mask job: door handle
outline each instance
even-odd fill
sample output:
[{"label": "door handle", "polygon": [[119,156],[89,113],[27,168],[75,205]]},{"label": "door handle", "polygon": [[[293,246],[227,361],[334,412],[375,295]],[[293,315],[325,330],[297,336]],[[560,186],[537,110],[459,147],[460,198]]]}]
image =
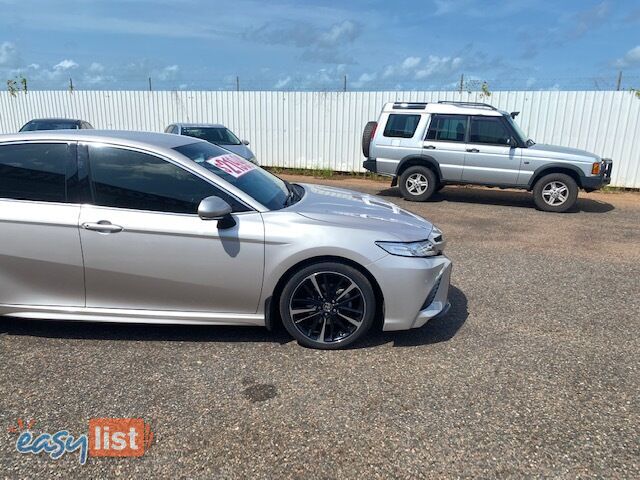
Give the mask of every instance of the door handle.
[{"label": "door handle", "polygon": [[427,145],[429,146],[425,146],[424,149],[436,149],[436,147],[432,145]]},{"label": "door handle", "polygon": [[82,227],[87,230],[95,231],[103,233],[117,233],[122,231],[124,228],[118,225],[111,224],[111,222],[105,221],[103,220],[96,223],[92,223],[90,222],[82,224]]},{"label": "door handle", "polygon": [[471,149],[466,149],[467,152],[474,153],[478,153],[480,152],[479,149],[473,148],[469,148]]}]

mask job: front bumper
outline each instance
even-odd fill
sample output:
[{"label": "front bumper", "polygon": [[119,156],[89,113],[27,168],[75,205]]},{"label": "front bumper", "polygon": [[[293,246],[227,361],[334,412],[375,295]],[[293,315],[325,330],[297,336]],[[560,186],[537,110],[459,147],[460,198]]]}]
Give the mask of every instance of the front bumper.
[{"label": "front bumper", "polygon": [[596,176],[586,176],[581,179],[582,183],[582,188],[588,191],[591,191],[599,189],[611,183],[612,163],[612,159],[603,159],[602,161],[601,170],[600,174]]},{"label": "front bumper", "polygon": [[448,296],[452,266],[452,262],[444,255],[434,257],[422,258],[403,257],[388,255],[368,266],[369,271],[374,275],[382,291],[384,299],[384,316],[383,331],[404,330],[421,327],[434,317],[445,314],[449,307]]}]

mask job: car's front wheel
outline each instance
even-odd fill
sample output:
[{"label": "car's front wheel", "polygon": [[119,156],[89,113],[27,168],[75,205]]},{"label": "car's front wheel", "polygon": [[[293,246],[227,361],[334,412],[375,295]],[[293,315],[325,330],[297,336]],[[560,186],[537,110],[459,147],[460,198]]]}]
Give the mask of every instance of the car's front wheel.
[{"label": "car's front wheel", "polygon": [[574,206],[577,200],[578,192],[578,186],[575,180],[571,176],[561,173],[551,173],[539,179],[536,183],[533,190],[534,201],[537,207],[541,210],[552,212],[565,212]]},{"label": "car's front wheel", "polygon": [[424,201],[431,197],[436,190],[439,184],[436,174],[430,168],[423,166],[413,166],[408,168],[400,175],[399,186],[402,196],[409,201]]},{"label": "car's front wheel", "polygon": [[282,321],[288,332],[301,344],[308,347],[322,349],[339,349],[350,345],[366,334],[374,322],[376,303],[374,292],[370,281],[358,270],[346,264],[335,262],[322,262],[302,268],[289,279],[282,292],[279,304]]}]

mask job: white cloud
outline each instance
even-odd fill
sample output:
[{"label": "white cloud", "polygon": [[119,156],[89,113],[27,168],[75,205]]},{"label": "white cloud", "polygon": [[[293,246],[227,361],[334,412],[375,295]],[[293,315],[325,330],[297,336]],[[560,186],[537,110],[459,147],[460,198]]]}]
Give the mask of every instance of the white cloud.
[{"label": "white cloud", "polygon": [[421,58],[419,57],[408,57],[402,62],[401,67],[404,69],[411,69],[415,67],[421,62]]},{"label": "white cloud", "polygon": [[68,59],[66,59],[53,66],[54,71],[64,71],[76,68],[79,66],[75,61]]},{"label": "white cloud", "polygon": [[6,41],[0,44],[0,65],[8,65],[13,63],[17,56],[17,50],[14,44],[10,42]]},{"label": "white cloud", "polygon": [[291,80],[291,78],[290,76],[286,76],[288,77],[278,80],[274,86],[275,89],[278,90],[283,88],[290,84]]},{"label": "white cloud", "polygon": [[89,66],[88,71],[94,73],[99,73],[104,71],[104,67],[101,63],[95,62],[94,62]]},{"label": "white cloud", "polygon": [[360,31],[354,23],[348,20],[343,21],[343,22],[332,25],[329,30],[323,33],[319,36],[318,43],[321,45],[329,47],[336,46],[345,43],[350,43],[359,35]]},{"label": "white cloud", "polygon": [[29,64],[27,68],[35,70],[39,70],[40,69],[40,65],[35,63],[31,63],[33,64]]},{"label": "white cloud", "polygon": [[162,69],[157,75],[160,80],[163,81],[169,80],[175,78],[179,71],[179,69],[178,65],[170,65],[172,66],[167,66]]},{"label": "white cloud", "polygon": [[623,57],[616,60],[615,65],[618,67],[623,67],[635,65],[640,63],[640,44],[627,52]]},{"label": "white cloud", "polygon": [[357,81],[353,82],[353,86],[357,88],[361,88],[367,84],[377,79],[377,74],[375,73],[364,73],[362,74],[361,74]]},{"label": "white cloud", "polygon": [[442,57],[430,55],[425,64],[422,65],[420,69],[415,72],[415,79],[423,79],[431,76],[452,73],[460,67],[462,63],[462,58],[458,57]]},{"label": "white cloud", "polygon": [[537,79],[534,77],[529,77],[526,82],[526,88],[528,88],[528,89],[532,87],[537,83]]}]

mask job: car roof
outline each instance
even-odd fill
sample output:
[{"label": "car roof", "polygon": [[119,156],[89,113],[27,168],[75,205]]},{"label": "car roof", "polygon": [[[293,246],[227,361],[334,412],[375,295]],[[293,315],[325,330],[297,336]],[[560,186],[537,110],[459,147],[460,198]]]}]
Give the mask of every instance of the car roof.
[{"label": "car roof", "polygon": [[508,113],[497,109],[491,105],[475,102],[451,102],[444,101],[431,103],[419,102],[390,102],[385,104],[383,108],[383,112],[392,113],[402,113],[411,114],[430,113],[468,115],[499,116],[508,115]]},{"label": "car roof", "polygon": [[105,130],[47,130],[45,131],[38,131],[22,132],[14,134],[0,135],[0,143],[5,142],[23,141],[27,140],[42,141],[50,140],[55,141],[88,141],[108,143],[117,145],[144,148],[152,147],[152,149],[172,149],[183,145],[201,142],[207,142],[192,137],[152,132]]},{"label": "car roof", "polygon": [[174,123],[170,125],[174,125],[182,127],[193,127],[197,128],[202,127],[223,128],[227,128],[226,126],[222,124],[212,123]]}]

